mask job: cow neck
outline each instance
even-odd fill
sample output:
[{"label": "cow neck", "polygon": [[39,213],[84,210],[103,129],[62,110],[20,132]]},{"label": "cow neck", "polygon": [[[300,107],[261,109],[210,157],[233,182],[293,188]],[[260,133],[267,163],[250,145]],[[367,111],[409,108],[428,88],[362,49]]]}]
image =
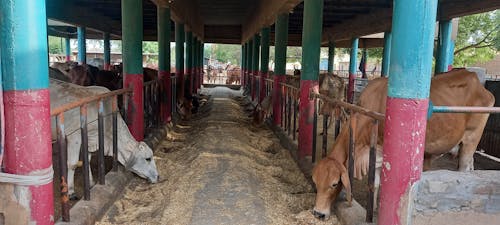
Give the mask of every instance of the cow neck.
[{"label": "cow neck", "polygon": [[[346,164],[347,160],[348,150],[348,141],[349,137],[348,126],[343,126],[339,135],[335,141],[334,146],[333,144],[332,150],[328,156],[330,158],[339,162],[343,164]],[[349,124],[348,120],[345,124]]]}]

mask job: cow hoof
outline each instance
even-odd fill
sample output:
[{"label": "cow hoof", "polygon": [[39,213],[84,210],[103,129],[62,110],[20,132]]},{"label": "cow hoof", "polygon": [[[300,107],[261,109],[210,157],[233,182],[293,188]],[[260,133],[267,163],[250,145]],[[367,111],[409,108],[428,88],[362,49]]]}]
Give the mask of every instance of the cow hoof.
[{"label": "cow hoof", "polygon": [[69,195],[69,200],[73,201],[77,201],[81,199],[75,194],[77,193],[73,193]]}]

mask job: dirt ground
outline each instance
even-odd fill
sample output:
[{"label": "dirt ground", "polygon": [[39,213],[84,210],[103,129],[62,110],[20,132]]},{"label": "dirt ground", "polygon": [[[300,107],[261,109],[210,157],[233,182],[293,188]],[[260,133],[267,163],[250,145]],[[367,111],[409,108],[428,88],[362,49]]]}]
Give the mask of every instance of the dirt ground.
[{"label": "dirt ground", "polygon": [[205,91],[213,97],[199,115],[180,123],[155,152],[155,159],[160,175],[160,182],[152,185],[141,179],[134,179],[126,189],[123,195],[110,209],[98,224],[309,224],[339,224],[333,215],[327,222],[314,219],[310,211],[313,207],[315,194],[312,188],[291,157],[288,151],[280,146],[279,141],[271,131],[264,127],[254,127],[244,107],[249,105],[244,99],[238,96],[239,92],[219,87]]}]

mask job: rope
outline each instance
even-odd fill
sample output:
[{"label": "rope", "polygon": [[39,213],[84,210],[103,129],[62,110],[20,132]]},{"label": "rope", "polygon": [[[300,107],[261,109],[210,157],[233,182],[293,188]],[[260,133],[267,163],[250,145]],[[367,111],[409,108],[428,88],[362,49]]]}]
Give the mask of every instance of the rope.
[{"label": "rope", "polygon": [[20,175],[16,174],[2,173],[0,171],[0,183],[8,183],[17,185],[28,186],[32,186],[43,185],[51,183],[53,179],[54,172],[52,167],[36,171],[30,173],[30,175]]}]

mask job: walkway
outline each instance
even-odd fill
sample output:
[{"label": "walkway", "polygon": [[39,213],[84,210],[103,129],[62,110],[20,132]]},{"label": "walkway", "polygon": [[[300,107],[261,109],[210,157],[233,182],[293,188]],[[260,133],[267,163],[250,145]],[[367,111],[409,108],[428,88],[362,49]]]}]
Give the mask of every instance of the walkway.
[{"label": "walkway", "polygon": [[[269,129],[255,127],[250,124],[251,120],[245,112],[246,100],[240,97],[239,92],[220,87],[203,90],[213,97],[205,107],[205,114],[196,116],[190,120],[181,122],[156,151],[155,159],[161,178],[160,183],[152,185],[136,177],[126,189],[124,194],[110,209],[99,224],[137,224],[141,223],[154,224],[321,224],[311,214],[315,196],[312,189],[292,159],[288,151],[279,145],[279,141]],[[332,218],[326,224],[335,224],[336,220]]]}]

